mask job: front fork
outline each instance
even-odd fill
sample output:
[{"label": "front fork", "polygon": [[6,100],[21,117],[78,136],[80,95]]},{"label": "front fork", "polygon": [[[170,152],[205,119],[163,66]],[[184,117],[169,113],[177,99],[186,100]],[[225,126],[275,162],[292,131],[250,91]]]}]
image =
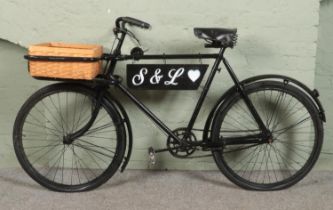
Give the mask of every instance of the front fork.
[{"label": "front fork", "polygon": [[104,97],[107,91],[107,88],[103,86],[99,86],[97,87],[96,88],[96,92],[98,93],[96,99],[95,105],[92,111],[92,114],[90,120],[81,128],[75,132],[73,133],[68,134],[64,136],[63,137],[63,143],[68,145],[71,144],[77,139],[84,135],[91,127],[95,121],[97,117],[101,107],[103,97]]}]

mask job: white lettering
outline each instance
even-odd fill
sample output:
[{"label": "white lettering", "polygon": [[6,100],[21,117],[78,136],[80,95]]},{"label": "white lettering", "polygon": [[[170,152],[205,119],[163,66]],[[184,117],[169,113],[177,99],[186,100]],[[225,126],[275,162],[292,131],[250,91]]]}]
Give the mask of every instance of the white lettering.
[{"label": "white lettering", "polygon": [[136,86],[138,86],[142,84],[143,84],[144,80],[144,74],[145,76],[148,72],[148,69],[146,68],[141,68],[139,74],[134,75],[132,79],[132,84]]},{"label": "white lettering", "polygon": [[153,84],[159,84],[160,81],[163,77],[163,75],[160,75],[161,71],[161,69],[159,68],[157,68],[154,73],[154,74],[150,79],[150,83]]},{"label": "white lettering", "polygon": [[171,69],[168,73],[168,75],[171,80],[170,81],[166,81],[165,80],[164,85],[171,85],[175,86],[179,84],[178,83],[174,81],[183,74],[185,70],[183,69],[185,68],[178,68],[180,69],[175,70],[177,69]]}]

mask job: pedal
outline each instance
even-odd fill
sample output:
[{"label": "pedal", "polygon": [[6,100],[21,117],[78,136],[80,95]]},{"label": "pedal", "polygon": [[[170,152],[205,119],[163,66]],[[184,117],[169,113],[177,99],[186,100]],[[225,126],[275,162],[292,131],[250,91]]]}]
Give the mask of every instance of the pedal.
[{"label": "pedal", "polygon": [[155,165],[156,163],[156,154],[155,150],[151,147],[149,147],[148,149],[149,161],[150,166],[151,165]]}]

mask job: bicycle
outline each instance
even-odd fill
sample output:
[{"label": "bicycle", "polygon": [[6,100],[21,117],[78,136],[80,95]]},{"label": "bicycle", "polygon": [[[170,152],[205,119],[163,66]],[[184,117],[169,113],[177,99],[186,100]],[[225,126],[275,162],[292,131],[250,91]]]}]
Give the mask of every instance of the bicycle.
[{"label": "bicycle", "polygon": [[[99,59],[106,62],[104,73],[92,80],[68,81],[49,85],[37,91],[23,104],[16,118],[13,134],[15,152],[22,167],[36,182],[51,190],[66,192],[75,192],[91,190],[101,185],[111,178],[118,169],[124,171],[131,156],[133,138],[131,125],[129,117],[122,105],[108,90],[111,86],[123,93],[146,115],[167,134],[166,148],[155,150],[149,147],[149,155],[154,163],[156,153],[167,152],[178,158],[187,158],[200,149],[211,153],[219,169],[230,181],[243,188],[253,190],[279,190],[292,186],[302,179],[313,167],[319,156],[323,140],[323,124],[326,120],[323,108],[318,98],[318,91],[310,89],[300,82],[292,78],[280,75],[261,75],[239,81],[224,55],[226,49],[235,47],[237,37],[237,30],[220,28],[195,28],[194,32],[197,37],[206,40],[205,47],[219,49],[219,53],[205,54],[153,54],[145,55],[141,47],[134,47],[130,55],[122,55],[121,50],[126,34],[139,42],[126,25],[136,26],[145,29],[151,28],[148,23],[129,17],[121,17],[116,20],[114,30],[116,47]],[[214,63],[187,126],[173,130],[168,127],[122,84],[121,77],[114,74],[117,62],[128,60],[146,60],[185,59],[215,59]],[[221,62],[222,62],[235,84],[220,97],[208,116],[202,132],[202,139],[198,140],[194,133],[193,126]],[[31,60],[59,60],[59,58],[27,56]],[[72,58],[60,58],[65,62]]]}]

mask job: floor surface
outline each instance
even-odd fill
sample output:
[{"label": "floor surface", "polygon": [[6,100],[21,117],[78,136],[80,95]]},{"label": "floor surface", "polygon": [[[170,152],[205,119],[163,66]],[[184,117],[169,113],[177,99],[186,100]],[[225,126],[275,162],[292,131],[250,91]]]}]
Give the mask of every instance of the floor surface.
[{"label": "floor surface", "polygon": [[134,209],[179,209],[183,210],[190,209],[192,210],[197,209],[203,210],[216,209],[266,209],[273,210],[277,209],[281,210],[286,209],[333,209],[333,172],[312,172],[298,184],[286,190],[271,192],[256,192],[244,190],[231,183],[222,175],[217,171],[168,171],[128,170],[123,173],[118,173],[110,180],[105,184],[93,191],[80,193],[60,193],[50,191],[40,186],[36,183],[21,169],[1,169],[0,174],[0,209],[73,209],[90,209],[94,210],[101,209],[129,210]]}]

